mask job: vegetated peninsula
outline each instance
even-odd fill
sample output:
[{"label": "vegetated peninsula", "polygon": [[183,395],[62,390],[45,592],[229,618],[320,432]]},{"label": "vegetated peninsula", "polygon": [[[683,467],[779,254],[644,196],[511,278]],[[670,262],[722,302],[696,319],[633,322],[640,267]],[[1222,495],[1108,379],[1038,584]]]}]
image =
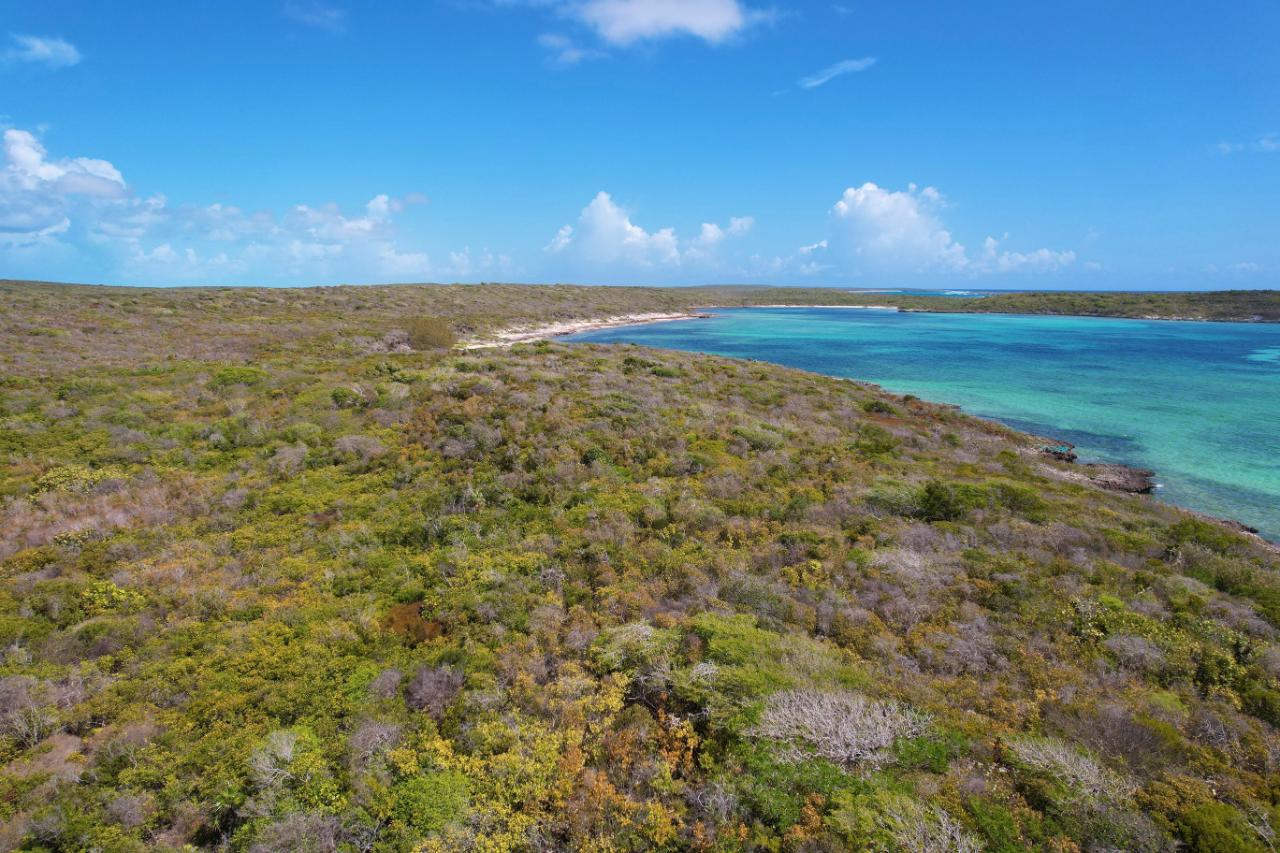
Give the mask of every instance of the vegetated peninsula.
[{"label": "vegetated peninsula", "polygon": [[991,294],[980,298],[912,296],[908,294],[889,294],[888,301],[910,310],[995,313],[1069,315],[1144,319],[1197,320],[1239,322],[1280,322],[1280,290],[1244,290],[1209,292],[1091,292],[1037,291]]},{"label": "vegetated peninsula", "polygon": [[[140,290],[3,283],[0,301],[0,849],[469,850],[1139,850],[1268,851],[1280,826],[1280,554],[1260,539],[1148,498],[1102,489],[1027,436],[925,401],[768,364],[629,347],[532,343],[474,351],[450,349],[456,341],[538,323],[692,310],[723,290],[473,287]],[[739,298],[783,303],[803,292],[754,290]],[[812,302],[849,304],[865,297],[824,292]]]}]

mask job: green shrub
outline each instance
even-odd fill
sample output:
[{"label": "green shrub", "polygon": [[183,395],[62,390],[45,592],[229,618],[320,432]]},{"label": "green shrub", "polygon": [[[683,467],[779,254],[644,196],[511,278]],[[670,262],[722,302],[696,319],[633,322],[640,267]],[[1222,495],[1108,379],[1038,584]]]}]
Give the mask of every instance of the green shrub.
[{"label": "green shrub", "polygon": [[1173,548],[1186,544],[1195,544],[1220,553],[1230,552],[1238,543],[1238,537],[1220,526],[1195,518],[1184,518],[1169,528],[1168,532]]},{"label": "green shrub", "polygon": [[452,771],[440,771],[412,777],[395,786],[395,816],[408,825],[424,833],[438,831],[462,816],[469,806],[471,790],[470,782],[465,775]]},{"label": "green shrub", "polygon": [[887,402],[876,398],[870,398],[862,402],[862,409],[868,413],[875,413],[895,415],[898,414],[898,410]]},{"label": "green shrub", "polygon": [[211,388],[222,388],[235,385],[245,385],[252,386],[257,384],[266,378],[268,374],[260,369],[247,366],[226,366],[215,371],[209,382]]},{"label": "green shrub", "polygon": [[1032,521],[1043,521],[1048,519],[1047,505],[1033,487],[1006,481],[998,481],[991,488],[996,501],[1007,509]]},{"label": "green shrub", "polygon": [[1238,810],[1226,804],[1218,802],[1204,802],[1179,815],[1177,820],[1178,828],[1192,853],[1262,853],[1267,849],[1255,840],[1255,834]]},{"label": "green shrub", "polygon": [[411,319],[407,324],[407,331],[410,345],[416,350],[420,351],[452,348],[455,344],[457,339],[448,322],[436,317],[424,316]]},{"label": "green shrub", "polygon": [[966,511],[966,507],[954,486],[934,480],[927,483],[921,490],[917,501],[920,517],[927,521],[955,521],[962,517]]},{"label": "green shrub", "polygon": [[864,423],[859,426],[857,439],[854,445],[859,452],[866,456],[876,456],[892,454],[900,444],[899,440],[884,428],[874,424]]},{"label": "green shrub", "polygon": [[1244,708],[1247,712],[1276,726],[1280,726],[1280,692],[1260,685],[1255,685],[1243,693],[1242,698]]},{"label": "green shrub", "polygon": [[888,480],[876,482],[869,492],[866,499],[868,504],[877,509],[897,515],[908,517],[917,515],[920,511],[919,501],[920,491],[905,484]]},{"label": "green shrub", "polygon": [[939,774],[946,772],[952,759],[964,753],[968,746],[967,739],[960,733],[944,729],[928,735],[909,738],[899,738],[894,745],[894,752],[897,764],[906,769],[917,769]]},{"label": "green shrub", "polygon": [[733,434],[744,441],[754,450],[761,451],[775,449],[783,444],[783,438],[763,428],[755,428],[743,426],[733,428]]}]

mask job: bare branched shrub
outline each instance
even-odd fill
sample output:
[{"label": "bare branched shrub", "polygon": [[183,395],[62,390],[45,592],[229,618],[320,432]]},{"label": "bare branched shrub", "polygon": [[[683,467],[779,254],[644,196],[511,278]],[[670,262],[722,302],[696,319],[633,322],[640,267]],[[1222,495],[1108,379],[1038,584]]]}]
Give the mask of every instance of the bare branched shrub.
[{"label": "bare branched shrub", "polygon": [[1120,634],[1108,638],[1105,644],[1125,668],[1140,673],[1154,673],[1159,671],[1165,666],[1165,654],[1152,642],[1139,636]]},{"label": "bare branched shrub", "polygon": [[402,671],[392,668],[383,671],[370,683],[369,690],[372,695],[382,698],[390,698],[396,695],[403,677]]},{"label": "bare branched shrub", "polygon": [[775,694],[769,698],[760,721],[748,733],[752,735],[778,741],[786,745],[786,756],[792,760],[802,760],[812,752],[837,764],[877,766],[888,759],[890,748],[898,737],[913,737],[923,731],[927,723],[926,717],[894,701],[871,700],[859,694],[846,691],[793,690]]},{"label": "bare branched shrub", "polygon": [[725,824],[738,813],[739,800],[732,788],[722,782],[714,782],[707,785],[692,787],[687,790],[685,798],[695,813],[708,819],[715,825]]},{"label": "bare branched shrub", "polygon": [[984,849],[983,843],[971,835],[944,810],[936,807],[928,810],[917,807],[911,808],[890,809],[888,817],[893,829],[894,839],[902,850],[909,850],[915,853],[976,853]]},{"label": "bare branched shrub", "polygon": [[50,491],[38,495],[34,500],[11,498],[0,500],[0,560],[23,549],[47,544],[59,537],[92,537],[104,535],[119,528],[134,526],[161,526],[181,517],[204,512],[203,494],[193,478],[180,477],[163,482],[141,478],[128,487],[102,494],[94,492]]},{"label": "bare branched shrub", "polygon": [[643,669],[663,657],[665,653],[665,637],[651,625],[643,622],[633,622],[609,629],[595,645],[593,653],[598,663],[609,670]]},{"label": "bare branched shrub", "polygon": [[132,828],[140,825],[148,821],[155,810],[154,802],[151,797],[145,794],[123,794],[116,797],[107,804],[106,809],[107,814],[113,821],[127,828]]},{"label": "bare branched shrub", "polygon": [[308,448],[303,444],[282,446],[275,451],[268,464],[272,473],[280,477],[290,477],[301,471],[304,464]]},{"label": "bare branched shrub", "polygon": [[360,435],[349,435],[337,439],[334,446],[336,453],[342,457],[362,465],[366,465],[387,453],[387,448],[377,439],[370,436]]},{"label": "bare branched shrub", "polygon": [[1207,610],[1217,619],[1235,629],[1255,637],[1267,639],[1275,637],[1277,632],[1257,611],[1251,603],[1244,600],[1217,596],[1209,604]]},{"label": "bare branched shrub", "polygon": [[1133,793],[1133,785],[1129,780],[1105,767],[1068,744],[1049,738],[1025,738],[1012,743],[1012,750],[1021,761],[1066,783],[1074,792],[1088,800],[1107,802],[1126,800]]},{"label": "bare branched shrub", "polygon": [[1262,650],[1258,655],[1258,663],[1262,670],[1275,679],[1280,679],[1280,645],[1271,645]]},{"label": "bare branched shrub", "polygon": [[230,488],[222,497],[220,502],[223,507],[229,510],[236,510],[243,506],[247,501],[251,494],[250,490],[243,488]]},{"label": "bare branched shrub", "polygon": [[267,826],[260,832],[257,841],[248,849],[253,853],[273,853],[286,850],[301,853],[333,853],[338,850],[342,832],[341,824],[335,815],[295,812]]},{"label": "bare branched shrub", "polygon": [[406,700],[410,707],[416,710],[424,710],[437,719],[442,716],[462,688],[464,681],[463,674],[449,666],[431,667],[424,667],[418,669],[406,690]]},{"label": "bare branched shrub", "polygon": [[401,729],[400,725],[374,720],[365,720],[359,724],[348,740],[352,768],[364,769],[374,757],[395,745],[400,739]]},{"label": "bare branched shrub", "polygon": [[1078,722],[1067,729],[1078,740],[1100,755],[1123,758],[1132,770],[1139,772],[1154,771],[1169,764],[1174,757],[1169,749],[1167,740],[1157,731],[1135,716],[1121,702],[1100,703],[1094,712],[1082,715]]},{"label": "bare branched shrub", "polygon": [[925,638],[928,644],[917,653],[917,657],[927,666],[936,671],[952,675],[980,675],[1006,666],[1006,660],[999,652],[994,636],[996,629],[984,615],[978,614],[967,621],[955,623],[950,631],[931,631]]},{"label": "bare branched shrub", "polygon": [[1192,717],[1189,732],[1195,739],[1227,754],[1232,754],[1238,748],[1241,738],[1235,720],[1231,719],[1225,708],[1207,705],[1197,709]]},{"label": "bare branched shrub", "polygon": [[50,706],[47,688],[35,679],[27,676],[15,675],[0,679],[0,734],[10,737],[25,748],[35,745],[54,731],[57,726],[57,718]]},{"label": "bare branched shrub", "polygon": [[259,789],[264,790],[274,789],[290,778],[289,767],[293,760],[298,738],[296,733],[285,730],[277,730],[270,733],[263,747],[256,751],[250,756],[249,763],[250,770]]}]

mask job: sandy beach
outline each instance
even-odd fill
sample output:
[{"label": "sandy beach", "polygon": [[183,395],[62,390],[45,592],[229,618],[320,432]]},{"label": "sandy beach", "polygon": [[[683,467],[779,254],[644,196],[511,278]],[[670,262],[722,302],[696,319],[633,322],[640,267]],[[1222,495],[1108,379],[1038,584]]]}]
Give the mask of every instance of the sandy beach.
[{"label": "sandy beach", "polygon": [[501,330],[486,338],[469,342],[461,347],[465,350],[508,347],[515,344],[543,340],[592,330],[638,324],[704,318],[710,315],[703,312],[682,312],[678,313],[647,313],[615,316],[603,318],[572,320],[542,325],[513,327]]},{"label": "sandy beach", "polygon": [[[461,349],[468,350],[508,347],[514,344],[544,340],[592,330],[639,324],[692,319],[707,318],[711,316],[706,310],[676,313],[645,313],[566,321],[542,325],[513,327],[500,330],[485,338],[471,341],[462,345]],[[825,308],[899,310],[896,306],[878,305],[769,304],[743,307],[778,309]]]}]

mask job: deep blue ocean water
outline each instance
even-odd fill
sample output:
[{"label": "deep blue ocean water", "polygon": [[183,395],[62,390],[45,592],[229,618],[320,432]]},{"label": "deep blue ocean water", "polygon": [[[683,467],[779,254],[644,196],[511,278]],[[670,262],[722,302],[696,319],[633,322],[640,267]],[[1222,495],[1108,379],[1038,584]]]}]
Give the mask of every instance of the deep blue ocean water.
[{"label": "deep blue ocean water", "polygon": [[1084,459],[1115,461],[1155,469],[1161,499],[1256,527],[1272,540],[1280,541],[1280,325],[1187,322],[1015,315],[901,313],[882,309],[751,309],[716,309],[714,318],[596,330],[571,337],[577,341],[619,342],[764,360],[812,371],[877,383],[892,391],[959,405],[972,414],[993,418],[1019,429],[1071,441]]}]

